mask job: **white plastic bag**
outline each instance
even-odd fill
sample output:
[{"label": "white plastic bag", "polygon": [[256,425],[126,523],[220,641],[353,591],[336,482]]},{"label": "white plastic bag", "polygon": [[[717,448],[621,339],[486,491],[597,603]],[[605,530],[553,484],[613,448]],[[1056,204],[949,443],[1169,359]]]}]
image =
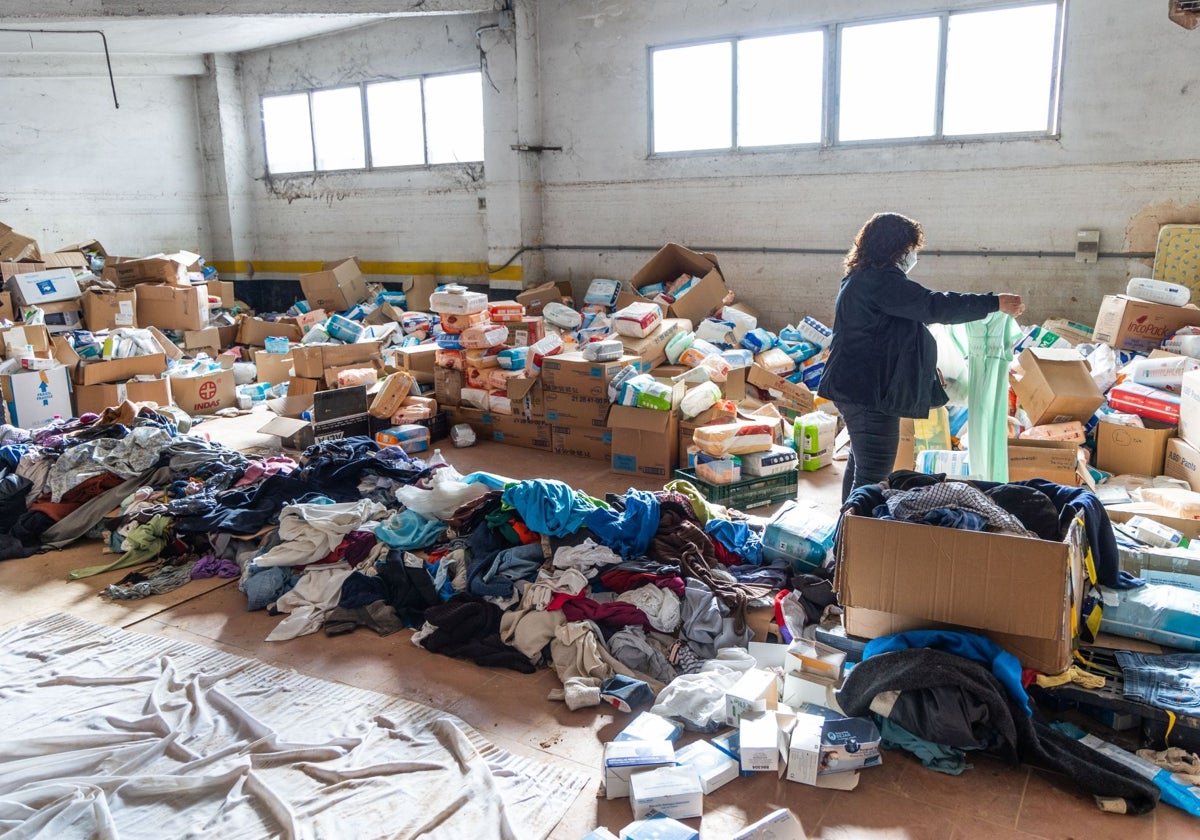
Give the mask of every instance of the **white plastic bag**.
[{"label": "white plastic bag", "polygon": [[747,670],[756,667],[756,660],[745,650],[735,647],[719,650],[716,658],[706,661],[698,672],[678,676],[659,693],[656,703],[650,710],[654,714],[679,722],[689,731],[713,732],[726,726],[725,694]]},{"label": "white plastic bag", "polygon": [[443,466],[433,471],[429,490],[410,485],[402,485],[395,490],[395,497],[407,508],[423,516],[436,518],[444,521],[450,519],[460,506],[487,493],[488,489],[483,483],[467,483],[462,480],[463,476],[451,467]]}]

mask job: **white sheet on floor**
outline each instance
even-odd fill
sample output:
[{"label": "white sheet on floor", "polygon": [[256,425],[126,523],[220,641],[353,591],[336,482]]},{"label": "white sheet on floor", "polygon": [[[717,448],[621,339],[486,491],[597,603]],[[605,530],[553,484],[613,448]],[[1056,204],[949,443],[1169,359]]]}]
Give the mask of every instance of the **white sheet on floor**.
[{"label": "white sheet on floor", "polygon": [[0,745],[0,836],[57,838],[284,837],[545,838],[586,782],[585,775],[503,752],[458,718],[413,702],[337,684],[183,642],[147,636],[59,615],[9,629],[0,636],[0,706],[5,712],[3,741]]}]

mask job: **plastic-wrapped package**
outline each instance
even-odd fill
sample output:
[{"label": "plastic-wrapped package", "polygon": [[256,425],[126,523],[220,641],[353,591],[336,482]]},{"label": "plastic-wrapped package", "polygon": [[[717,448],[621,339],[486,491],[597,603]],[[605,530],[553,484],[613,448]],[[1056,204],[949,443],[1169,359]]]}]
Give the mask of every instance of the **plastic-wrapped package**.
[{"label": "plastic-wrapped package", "polygon": [[373,386],[378,380],[378,371],[374,368],[352,368],[338,371],[337,376],[337,387],[364,386]]},{"label": "plastic-wrapped package", "polygon": [[829,327],[812,317],[805,317],[796,327],[804,339],[825,349],[830,345],[832,337],[832,331]]},{"label": "plastic-wrapped package", "polygon": [[762,328],[756,328],[748,332],[743,336],[740,343],[743,348],[747,349],[756,354],[758,354],[775,347],[777,339],[773,334]]},{"label": "plastic-wrapped package", "polygon": [[665,411],[670,411],[673,407],[672,401],[673,389],[668,385],[659,381],[649,374],[637,374],[622,382],[619,388],[617,400],[618,404]]},{"label": "plastic-wrapped package", "polygon": [[970,476],[968,453],[962,451],[927,450],[916,453],[916,471],[927,474],[934,474],[943,473],[950,477],[960,477],[965,478]]},{"label": "plastic-wrapped package", "polygon": [[721,397],[721,391],[719,386],[712,382],[707,382],[696,386],[686,393],[680,402],[679,408],[681,416],[686,419],[690,419],[702,413],[715,404]]},{"label": "plastic-wrapped package", "polygon": [[515,347],[502,349],[498,355],[498,361],[499,367],[505,370],[518,371],[522,371],[525,369],[529,351],[529,347]]},{"label": "plastic-wrapped package", "polygon": [[732,306],[726,306],[721,311],[721,318],[733,324],[734,340],[739,342],[744,335],[758,326],[757,317]]},{"label": "plastic-wrapped package", "polygon": [[819,346],[807,341],[802,340],[797,342],[780,342],[777,348],[784,351],[797,365],[822,352]]},{"label": "plastic-wrapped package", "polygon": [[442,313],[467,314],[486,310],[488,304],[487,295],[482,293],[469,291],[465,286],[451,284],[431,294],[429,308],[434,312]]},{"label": "plastic-wrapped package", "polygon": [[754,356],[750,351],[743,348],[736,348],[722,351],[721,356],[729,362],[731,368],[742,368],[751,366],[754,360]]},{"label": "plastic-wrapped package", "polygon": [[328,343],[331,338],[324,324],[315,324],[306,331],[302,338],[301,343],[305,345]]},{"label": "plastic-wrapped package", "polygon": [[521,304],[514,301],[503,301],[490,303],[487,309],[491,321],[504,323],[513,322],[518,322],[525,316],[525,307]]},{"label": "plastic-wrapped package", "polygon": [[757,665],[756,660],[744,649],[737,647],[726,647],[717,652],[716,657],[705,661],[698,672],[679,675],[659,693],[655,704],[649,711],[662,717],[681,723],[690,732],[714,732],[726,726],[726,693],[745,673]]},{"label": "plastic-wrapped package", "polygon": [[639,375],[638,369],[632,365],[627,365],[620,370],[613,378],[609,384],[607,390],[609,401],[614,403],[619,402],[621,390],[627,381]]},{"label": "plastic-wrapped package", "polygon": [[488,401],[488,411],[494,414],[505,415],[509,415],[513,414],[511,401],[508,396],[507,392],[502,390],[494,390],[489,392]]},{"label": "plastic-wrapped package", "polygon": [[619,340],[610,339],[599,341],[589,342],[582,347],[581,354],[585,360],[603,362],[618,360],[624,353],[624,346]]},{"label": "plastic-wrapped package", "polygon": [[457,333],[447,333],[443,332],[437,336],[436,343],[439,348],[453,350],[460,350],[464,349],[461,339],[461,335]]},{"label": "plastic-wrapped package", "polygon": [[583,318],[579,312],[558,301],[551,301],[544,306],[542,316],[548,324],[566,330],[577,330],[582,324]]},{"label": "plastic-wrapped package", "polygon": [[1200,493],[1190,490],[1168,487],[1149,487],[1136,491],[1135,495],[1141,501],[1152,503],[1157,505],[1165,510],[1172,516],[1183,519],[1200,519]]},{"label": "plastic-wrapped package", "polygon": [[619,334],[639,338],[644,337],[653,332],[662,321],[662,310],[655,304],[640,302],[635,302],[614,313],[613,320],[613,329]]},{"label": "plastic-wrapped package", "polygon": [[1080,421],[1074,420],[1061,423],[1045,424],[1027,429],[1020,434],[1021,439],[1042,440],[1072,442],[1082,444],[1087,440],[1083,425]]},{"label": "plastic-wrapped package", "polygon": [[1137,383],[1151,387],[1174,392],[1180,392],[1184,374],[1192,370],[1200,369],[1200,360],[1185,356],[1136,359],[1122,368],[1120,373]]},{"label": "plastic-wrapped package", "polygon": [[406,334],[428,334],[431,327],[432,321],[431,317],[428,313],[420,312],[405,312],[400,321],[402,331]]},{"label": "plastic-wrapped package", "polygon": [[487,371],[486,381],[488,389],[503,391],[507,391],[508,381],[513,378],[524,378],[524,370],[508,370],[499,368]]},{"label": "plastic-wrapped package", "polygon": [[508,332],[507,327],[501,324],[484,323],[469,327],[461,333],[460,339],[464,347],[470,349],[481,349],[493,347],[503,344],[507,338]]},{"label": "plastic-wrapped package", "polygon": [[526,364],[526,369],[532,373],[540,373],[542,362],[545,357],[561,354],[564,346],[562,337],[556,333],[550,333],[530,346]]},{"label": "plastic-wrapped package", "polygon": [[771,348],[755,356],[755,363],[773,373],[782,376],[788,375],[796,371],[796,364],[788,354],[779,348]]},{"label": "plastic-wrapped package", "polygon": [[443,367],[458,370],[465,370],[466,364],[466,358],[465,351],[461,350],[448,350],[439,348],[435,352],[435,364],[439,367]]},{"label": "plastic-wrapped package", "polygon": [[482,388],[465,387],[461,389],[460,396],[461,405],[485,411],[489,409],[489,392]]},{"label": "plastic-wrapped package", "polygon": [[735,345],[738,341],[734,333],[735,326],[734,322],[710,317],[703,320],[698,324],[695,332],[696,336],[719,345]]},{"label": "plastic-wrapped package", "polygon": [[696,429],[693,435],[694,442],[701,450],[710,455],[719,456],[767,451],[774,444],[774,430],[770,424],[748,421],[737,421],[733,423],[703,426]]},{"label": "plastic-wrapped package", "polygon": [[331,338],[347,343],[356,343],[363,333],[363,325],[340,315],[335,314],[329,317],[325,324],[326,330]]},{"label": "plastic-wrapped package", "polygon": [[608,307],[614,306],[621,290],[620,282],[612,279],[602,278],[595,278],[590,283],[584,299],[586,304],[602,305]]},{"label": "plastic-wrapped package", "polygon": [[[473,445],[476,441],[476,437],[474,431],[470,425],[465,423],[461,423],[453,426],[450,431],[450,435],[452,443],[455,447],[461,448]],[[473,485],[483,487],[486,492],[486,488],[484,484]]]},{"label": "plastic-wrapped package", "polygon": [[690,348],[694,341],[696,336],[693,332],[684,330],[677,333],[669,339],[664,350],[668,363],[673,364],[678,364],[684,352]]},{"label": "plastic-wrapped package", "polygon": [[375,440],[382,446],[398,446],[408,454],[428,450],[430,442],[430,431],[428,427],[417,424],[408,424],[390,428],[376,433]]},{"label": "plastic-wrapped package", "polygon": [[697,367],[702,368],[707,370],[711,381],[718,383],[722,383],[726,381],[731,368],[729,361],[723,355],[711,354],[703,358]]}]

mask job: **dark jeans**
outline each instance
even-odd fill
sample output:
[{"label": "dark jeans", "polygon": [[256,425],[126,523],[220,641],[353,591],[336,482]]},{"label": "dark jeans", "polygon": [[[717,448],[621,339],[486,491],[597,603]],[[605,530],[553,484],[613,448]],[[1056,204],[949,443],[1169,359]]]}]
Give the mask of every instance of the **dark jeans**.
[{"label": "dark jeans", "polygon": [[856,487],[882,482],[893,471],[899,442],[899,418],[877,411],[866,406],[849,403],[839,403],[838,407],[850,436],[850,453],[843,479],[842,497],[843,502]]}]

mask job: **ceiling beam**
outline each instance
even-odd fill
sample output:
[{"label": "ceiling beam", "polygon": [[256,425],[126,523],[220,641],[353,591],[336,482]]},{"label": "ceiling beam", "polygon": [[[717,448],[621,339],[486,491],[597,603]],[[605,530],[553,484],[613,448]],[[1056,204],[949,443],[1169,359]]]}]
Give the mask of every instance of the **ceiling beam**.
[{"label": "ceiling beam", "polygon": [[[0,53],[0,78],[71,78],[108,77],[108,68],[103,55],[78,53],[36,54],[24,54]],[[206,73],[204,57],[200,55],[176,54],[163,54],[149,55],[125,54],[112,56],[112,73],[115,78],[146,76],[200,76]]]},{"label": "ceiling beam", "polygon": [[341,0],[334,11],[327,0],[20,0],[6,4],[4,19],[6,24],[52,20],[69,21],[121,18],[192,16],[281,16],[345,14],[378,14],[397,15],[475,13],[498,11],[507,4],[501,0]]}]

